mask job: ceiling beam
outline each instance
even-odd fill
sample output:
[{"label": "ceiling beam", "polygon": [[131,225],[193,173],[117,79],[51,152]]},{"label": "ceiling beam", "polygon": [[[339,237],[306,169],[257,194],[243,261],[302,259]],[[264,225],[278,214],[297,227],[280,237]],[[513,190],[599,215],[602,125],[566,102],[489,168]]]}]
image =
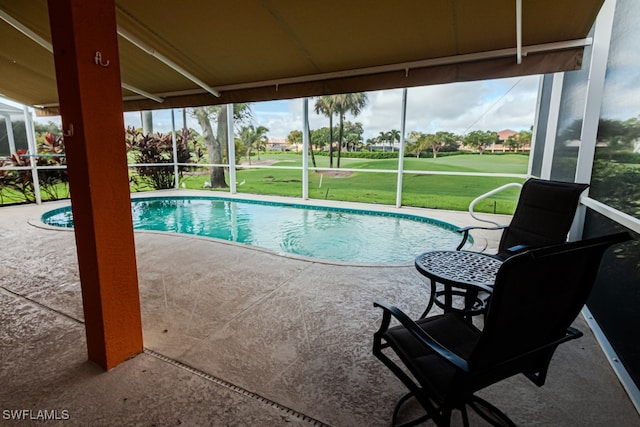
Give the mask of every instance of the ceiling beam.
[{"label": "ceiling beam", "polygon": [[[53,53],[53,49],[52,44],[34,32],[19,21],[14,18],[3,10],[0,9],[0,19],[1,19],[27,37],[51,53]],[[123,82],[121,82],[121,87],[125,89],[138,94],[161,104],[164,100],[160,97],[154,95]]]},{"label": "ceiling beam", "polygon": [[121,86],[121,87],[125,89],[138,94],[146,98],[151,99],[159,103],[165,102],[164,101],[164,99],[142,90],[130,85],[123,82],[122,81]]},{"label": "ceiling beam", "polygon": [[175,63],[140,40],[128,31],[118,26],[118,34],[148,54],[154,57],[177,72],[193,82],[209,93],[217,97],[220,97],[220,92],[212,88],[200,79]]},{"label": "ceiling beam", "polygon": [[[339,78],[360,76],[397,71],[403,71],[407,74],[413,69],[424,68],[493,59],[508,57],[517,53],[517,48],[507,48],[496,50],[476,53],[457,55],[385,65],[340,71],[307,75],[285,78],[218,86],[219,91],[228,91],[270,86],[274,86],[319,81]],[[588,38],[526,46],[521,47],[523,57],[530,53],[549,52],[588,46],[592,44],[592,38]],[[204,93],[200,90],[173,91],[159,94],[166,97],[185,95],[191,95]]]},{"label": "ceiling beam", "polygon": [[517,64],[522,64],[522,0],[516,0],[516,46],[517,51],[516,55],[517,59]]},{"label": "ceiling beam", "polygon": [[36,43],[47,50],[51,53],[53,53],[52,45],[48,41],[41,37],[17,20],[3,10],[0,9],[0,18]]}]

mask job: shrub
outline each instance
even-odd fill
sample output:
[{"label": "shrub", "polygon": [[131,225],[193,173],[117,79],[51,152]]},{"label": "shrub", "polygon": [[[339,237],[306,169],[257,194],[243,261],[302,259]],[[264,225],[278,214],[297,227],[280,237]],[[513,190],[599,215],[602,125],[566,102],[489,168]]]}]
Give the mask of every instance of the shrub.
[{"label": "shrub", "polygon": [[[40,169],[38,175],[40,189],[49,200],[57,200],[62,196],[67,197],[69,193],[60,194],[62,184],[68,184],[68,177],[66,169],[62,168],[66,163],[63,137],[48,133],[45,137],[43,142],[39,144],[37,156],[33,156],[26,150],[19,150],[2,163],[2,166],[30,168],[35,157],[36,165],[40,167],[53,167],[49,169]],[[0,191],[7,189],[20,193],[26,202],[35,202],[35,192],[32,169],[23,169],[21,170],[0,170]]]},{"label": "shrub", "polygon": [[[135,163],[140,165],[135,168],[137,175],[132,175],[130,180],[136,187],[147,185],[155,189],[166,189],[173,188],[175,180],[173,162],[173,151],[172,138],[170,134],[144,134],[140,131],[132,127],[128,127],[125,136],[128,151]],[[201,150],[190,130],[176,132],[177,163],[191,163],[193,156],[197,162],[202,155]],[[188,167],[179,165],[178,171],[181,176]],[[165,164],[170,163],[166,166],[149,166],[149,164]],[[189,143],[193,143],[193,154],[189,147]]]}]

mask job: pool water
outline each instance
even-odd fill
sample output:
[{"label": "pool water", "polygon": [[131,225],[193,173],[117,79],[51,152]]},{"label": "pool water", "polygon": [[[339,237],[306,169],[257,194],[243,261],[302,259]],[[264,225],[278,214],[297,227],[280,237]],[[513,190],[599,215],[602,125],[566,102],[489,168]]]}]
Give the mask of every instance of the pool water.
[{"label": "pool water", "polygon": [[[281,253],[287,253],[328,260],[351,262],[409,262],[425,251],[454,249],[461,240],[453,225],[436,220],[412,215],[337,208],[319,207],[205,197],[155,197],[132,200],[133,229],[163,231],[204,236],[266,248]],[[45,213],[41,219],[45,224],[64,227],[74,227],[70,206]]]}]

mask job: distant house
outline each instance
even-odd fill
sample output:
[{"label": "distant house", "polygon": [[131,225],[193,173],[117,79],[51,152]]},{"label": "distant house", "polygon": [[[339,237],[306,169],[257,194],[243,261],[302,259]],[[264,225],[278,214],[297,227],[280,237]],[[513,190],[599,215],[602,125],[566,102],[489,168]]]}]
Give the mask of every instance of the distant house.
[{"label": "distant house", "polygon": [[267,151],[291,151],[291,147],[290,146],[285,139],[279,138],[269,138],[267,142],[267,148],[266,146]]},{"label": "distant house", "polygon": [[[493,143],[488,149],[489,151],[494,152],[504,152],[513,151],[513,148],[505,145],[505,143],[510,136],[515,136],[519,133],[510,129],[505,129],[497,132],[498,136],[498,141]],[[530,145],[528,144],[520,149],[522,151],[530,151]]]},{"label": "distant house", "polygon": [[497,132],[499,140],[503,142],[507,140],[510,136],[514,136],[518,134],[519,133],[510,129],[507,129]]}]

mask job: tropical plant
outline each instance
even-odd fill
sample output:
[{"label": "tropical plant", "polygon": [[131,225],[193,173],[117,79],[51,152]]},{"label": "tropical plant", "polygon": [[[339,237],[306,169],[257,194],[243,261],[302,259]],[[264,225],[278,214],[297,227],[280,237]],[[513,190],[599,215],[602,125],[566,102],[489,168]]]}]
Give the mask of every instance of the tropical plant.
[{"label": "tropical plant", "polygon": [[33,174],[31,167],[34,159],[37,167],[48,167],[45,169],[41,169],[38,174],[39,189],[46,195],[48,200],[56,200],[64,196],[68,196],[68,193],[61,194],[62,189],[60,184],[68,184],[68,176],[65,167],[66,161],[63,138],[52,133],[47,133],[39,144],[36,155],[31,155],[27,150],[19,149],[1,164],[5,167],[22,168],[17,170],[0,170],[0,190],[7,189],[20,193],[26,202],[34,202],[36,198]]},{"label": "tropical plant", "polygon": [[400,142],[401,138],[401,134],[399,130],[393,129],[386,133],[387,137],[388,142],[389,140],[391,151],[394,151],[393,147],[396,141]]},{"label": "tropical plant", "polygon": [[261,146],[262,142],[266,141],[266,134],[269,130],[263,126],[259,126],[255,127],[251,125],[241,127],[239,134],[239,139],[245,151],[247,160],[251,165],[251,151],[255,148],[259,153]]},{"label": "tropical plant", "polygon": [[[204,158],[206,155],[206,148],[203,139],[197,132],[190,128],[184,127],[182,130],[176,133],[177,148],[183,147],[183,149],[187,149],[190,158],[190,162],[195,163],[202,163]],[[186,158],[186,153],[178,153],[178,158]]]},{"label": "tropical plant", "polygon": [[63,137],[50,132],[46,134],[43,142],[38,146],[37,166],[45,166],[49,168],[39,170],[38,175],[40,190],[44,192],[49,200],[58,200],[59,198],[68,196],[68,192],[61,193],[62,187],[60,184],[68,184],[68,175],[65,167],[66,163],[65,147]]},{"label": "tropical plant", "polygon": [[32,172],[27,167],[31,166],[31,158],[26,150],[19,149],[1,164],[3,167],[26,168],[19,170],[0,170],[0,190],[8,189],[21,193],[26,202],[35,202],[35,195]]},{"label": "tropical plant", "polygon": [[[173,165],[161,166],[148,166],[153,164],[173,163],[173,146],[171,134],[145,134],[141,131],[132,127],[127,127],[125,135],[126,148],[137,165],[135,169],[138,175],[133,175],[130,179],[133,184],[138,186],[142,184],[148,185],[155,189],[166,189],[173,188],[175,182],[174,169]],[[192,155],[189,149],[189,143],[193,142],[195,148],[195,140],[189,140],[193,137],[189,131],[176,132],[176,143],[177,163],[190,163]],[[180,176],[184,171],[186,166],[178,166]]]},{"label": "tropical plant", "polygon": [[378,135],[377,137],[376,135],[376,143],[381,147],[382,151],[386,151],[385,146],[387,144],[389,144],[389,136],[388,132],[382,131],[380,131]]}]

